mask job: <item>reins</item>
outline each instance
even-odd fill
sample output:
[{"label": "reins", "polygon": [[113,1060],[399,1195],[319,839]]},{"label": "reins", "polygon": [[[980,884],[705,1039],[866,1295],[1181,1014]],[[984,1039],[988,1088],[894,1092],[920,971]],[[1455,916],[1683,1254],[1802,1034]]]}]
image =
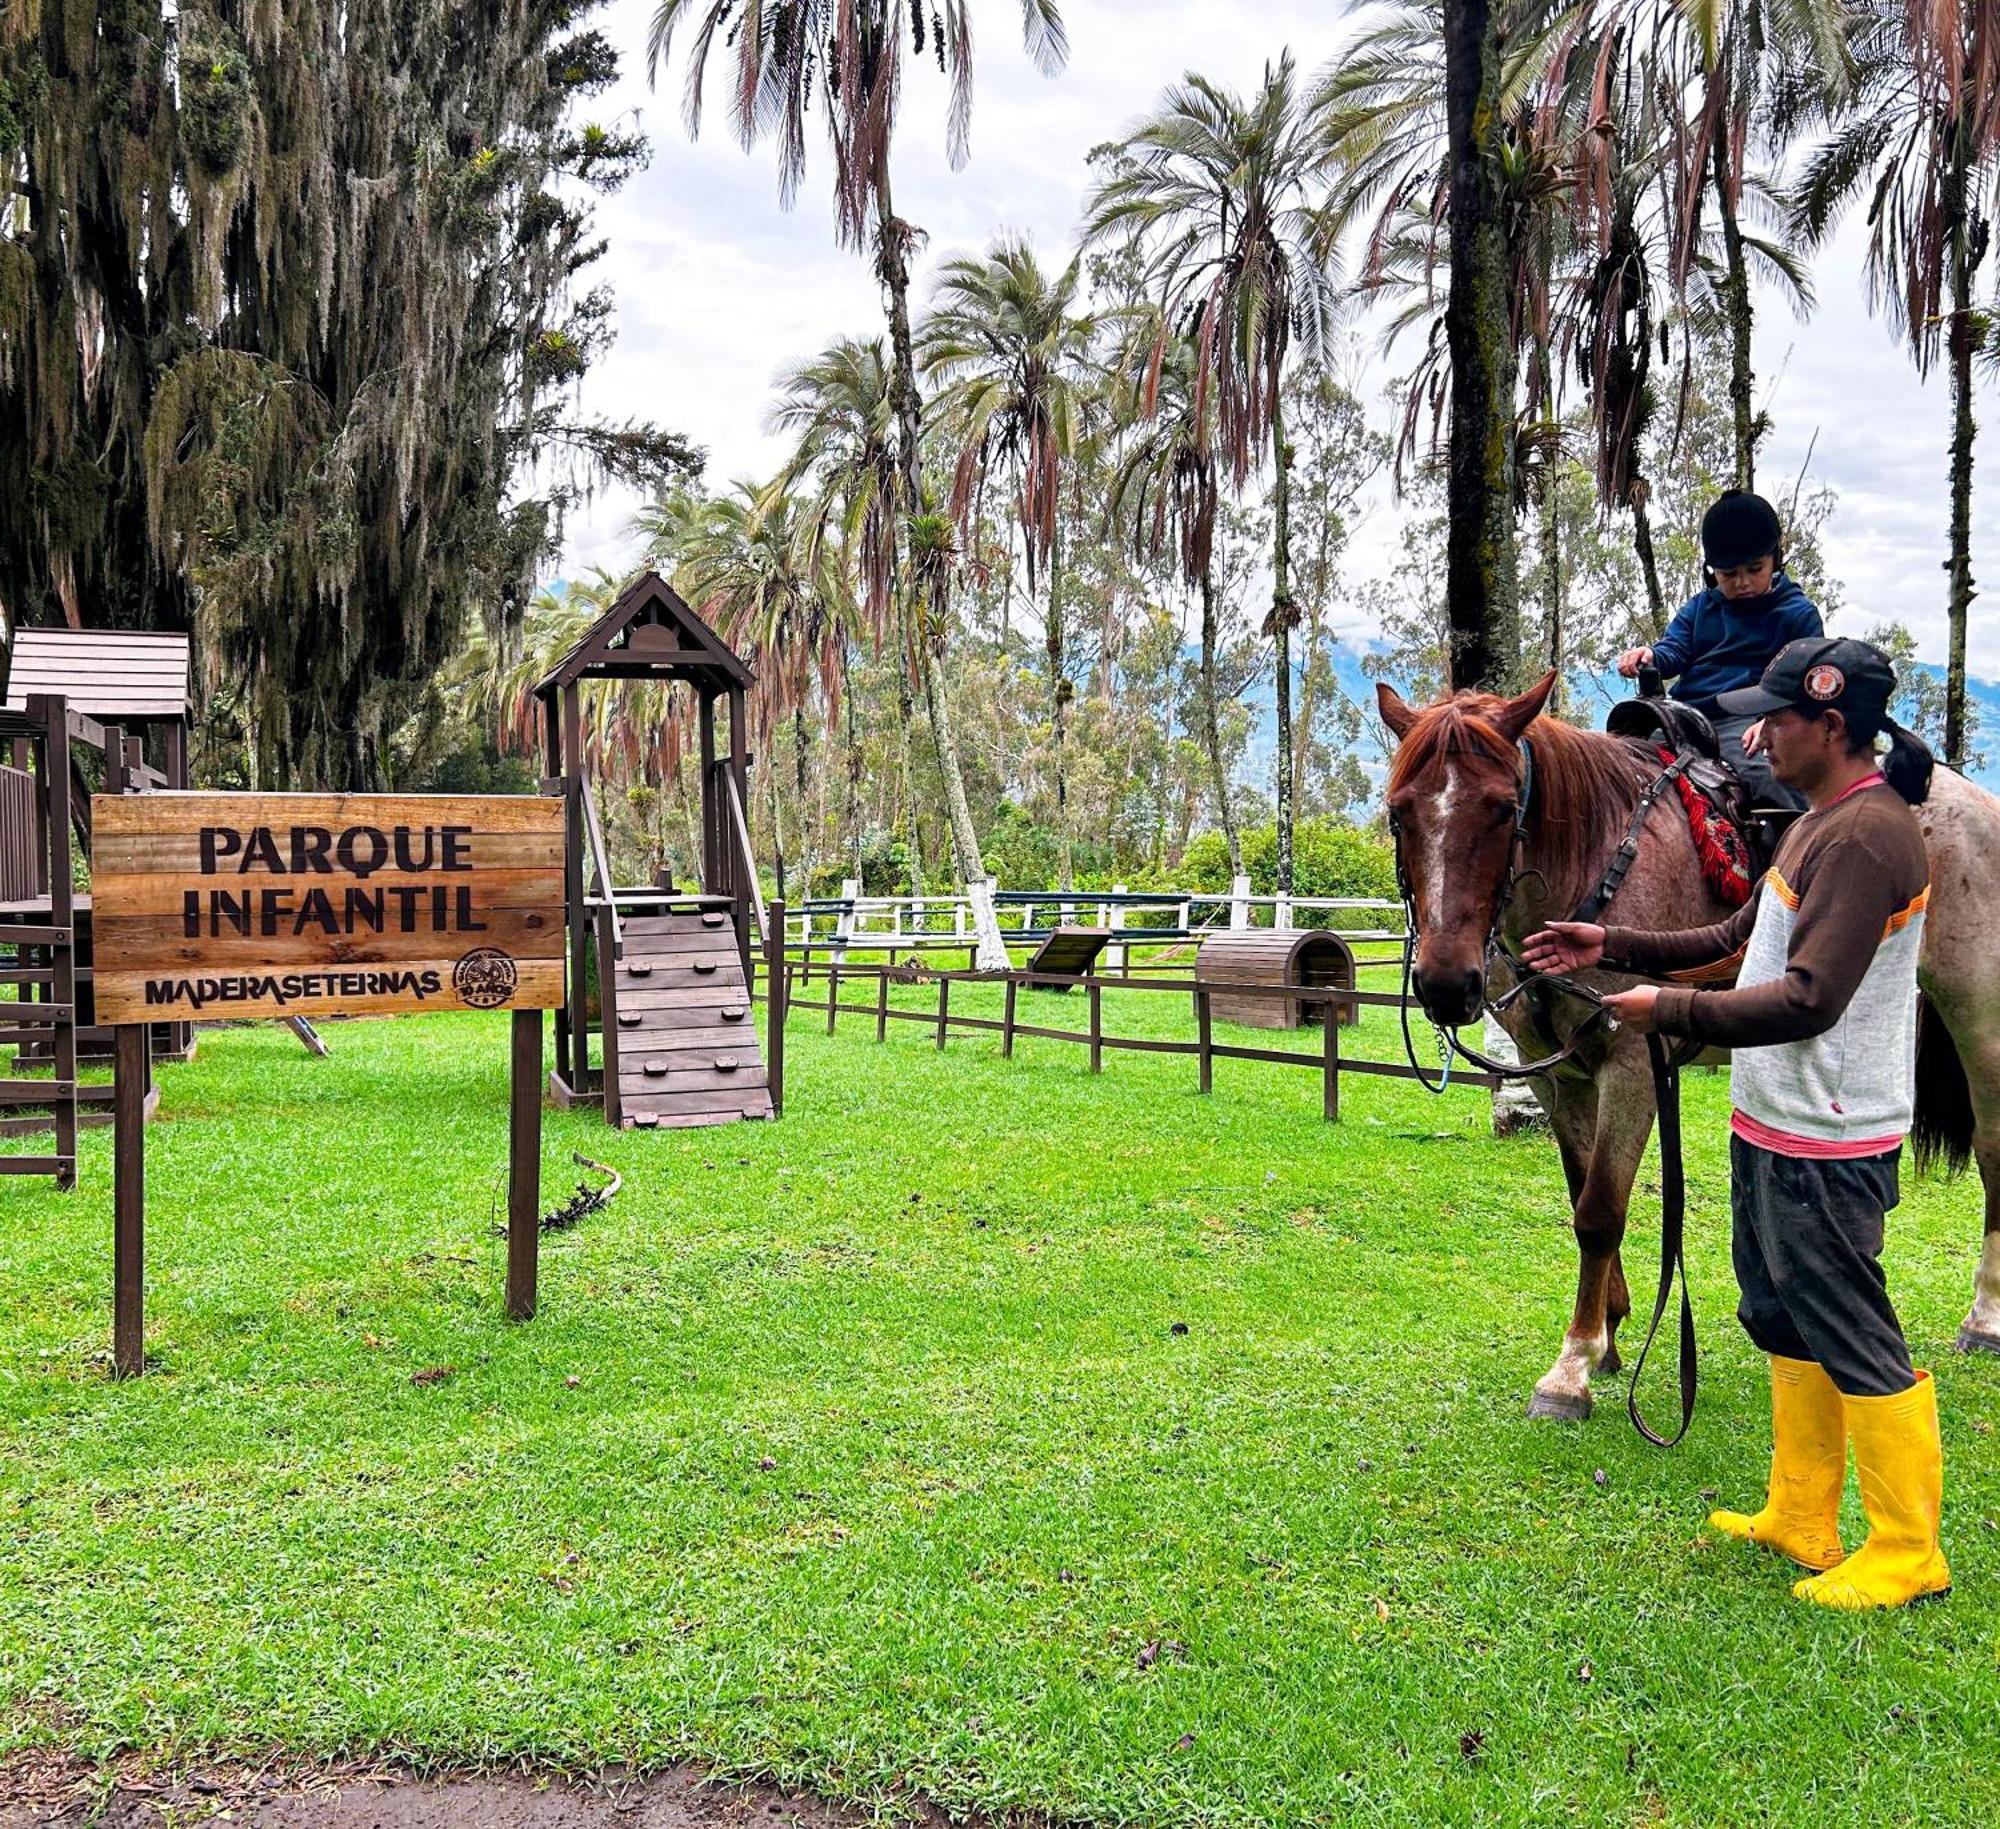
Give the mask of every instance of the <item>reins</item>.
[{"label": "reins", "polygon": [[[1685,1186],[1678,1071],[1664,1038],[1654,1031],[1646,1036],[1660,1142],[1662,1198],[1661,1265],[1654,1312],[1628,1387],[1627,1412],[1638,1433],[1655,1446],[1672,1447],[1685,1436],[1694,1415],[1698,1388],[1695,1325],[1685,1266]],[[1533,987],[1544,987],[1592,1006],[1564,1045],[1535,1062],[1502,1062],[1460,1042],[1455,1031],[1434,1023],[1442,1061],[1434,1084],[1419,1064],[1409,1022],[1417,930],[1415,895],[1404,862],[1400,822],[1392,811],[1389,820],[1398,888],[1406,914],[1400,1018],[1406,1055],[1416,1082],[1435,1095],[1447,1090],[1454,1056],[1502,1080],[1527,1079],[1550,1073],[1572,1060],[1596,1028],[1616,1032],[1601,993],[1566,975],[1537,972],[1507,948],[1501,932],[1519,880],[1535,781],[1534,748],[1525,736],[1517,740],[1522,763],[1506,872],[1497,895],[1482,957],[1487,980],[1496,955],[1507,961],[1516,982],[1496,999],[1482,990],[1482,1011],[1497,1017]],[[1678,1279],[1680,1290],[1678,1377],[1681,1409],[1680,1426],[1671,1437],[1659,1434],[1644,1418],[1637,1398],[1640,1381]],[[1641,794],[1625,834],[1595,887],[1569,919],[1595,924],[1621,888],[1638,855],[1643,828],[1658,797],[1683,776],[1691,759],[1681,755],[1659,772]]]}]

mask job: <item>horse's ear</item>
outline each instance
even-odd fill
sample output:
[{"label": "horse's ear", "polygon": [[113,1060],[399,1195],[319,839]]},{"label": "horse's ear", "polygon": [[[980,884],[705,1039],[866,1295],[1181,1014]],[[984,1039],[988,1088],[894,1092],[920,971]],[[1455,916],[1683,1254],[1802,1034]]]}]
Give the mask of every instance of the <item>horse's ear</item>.
[{"label": "horse's ear", "polygon": [[1517,741],[1535,719],[1541,715],[1558,678],[1557,672],[1550,670],[1528,691],[1506,702],[1493,717],[1492,721],[1510,743]]},{"label": "horse's ear", "polygon": [[1379,713],[1384,723],[1399,741],[1405,736],[1416,720],[1418,713],[1412,709],[1388,682],[1378,682],[1376,688]]}]

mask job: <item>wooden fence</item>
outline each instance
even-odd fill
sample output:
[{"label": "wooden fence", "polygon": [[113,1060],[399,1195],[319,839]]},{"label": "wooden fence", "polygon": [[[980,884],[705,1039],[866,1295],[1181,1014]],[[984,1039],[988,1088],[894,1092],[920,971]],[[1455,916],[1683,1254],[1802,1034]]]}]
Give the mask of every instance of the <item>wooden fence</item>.
[{"label": "wooden fence", "polygon": [[[876,1041],[885,1041],[890,1022],[915,1022],[931,1030],[935,1047],[942,1051],[953,1033],[998,1033],[1003,1058],[1012,1058],[1015,1039],[1025,1037],[1087,1046],[1091,1072],[1102,1072],[1105,1054],[1120,1050],[1195,1057],[1201,1094],[1212,1092],[1215,1061],[1240,1061],[1314,1069],[1321,1075],[1323,1116],[1338,1121],[1341,1076],[1350,1074],[1408,1080],[1418,1077],[1407,1063],[1356,1059],[1342,1049],[1340,1023],[1330,1019],[1339,1006],[1403,1008],[1401,992],[1236,982],[1195,983],[1156,976],[1071,976],[1012,969],[1005,973],[912,968],[858,961],[811,959],[780,948],[773,937],[763,962],[767,986],[781,968],[783,1009],[824,1012],[830,1036],[843,1015],[873,1020]],[[1312,1053],[1217,1042],[1213,1035],[1212,998],[1216,995],[1284,999],[1322,1008],[1319,1049]],[[1103,991],[1108,987],[1135,993],[1165,993],[1191,1000],[1196,1033],[1193,1041],[1111,1035],[1104,1026]],[[1072,1030],[1019,1020],[1018,997],[1022,988],[1081,989],[1087,996],[1087,1028]],[[998,1019],[953,1011],[950,1003],[954,983],[1004,988],[1004,1014]],[[935,1010],[901,1008],[890,1001],[891,988],[935,985]],[[1500,1082],[1485,1072],[1453,1068],[1451,1084],[1491,1090]],[[872,986],[865,1002],[842,999],[844,985]],[[817,998],[805,995],[816,975],[826,994]],[[1416,1032],[1428,1041],[1429,1025],[1419,1014]]]}]

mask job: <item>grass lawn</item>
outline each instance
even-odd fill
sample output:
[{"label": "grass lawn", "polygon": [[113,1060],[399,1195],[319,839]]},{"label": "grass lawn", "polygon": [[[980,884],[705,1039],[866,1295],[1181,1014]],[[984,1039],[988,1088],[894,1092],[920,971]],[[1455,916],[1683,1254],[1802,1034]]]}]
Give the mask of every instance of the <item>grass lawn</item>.
[{"label": "grass lawn", "polygon": [[[275,1026],[207,1033],[195,1065],[167,1068],[150,1150],[150,1377],[110,1384],[110,1138],[89,1133],[78,1194],[0,1182],[0,1745],[406,1754],[427,1762],[704,1760],[869,1801],[917,1792],[953,1806],[1128,1823],[1994,1823],[2000,1805],[2000,1363],[1951,1354],[1979,1243],[1976,1188],[1915,1186],[1891,1224],[1890,1273],[1921,1362],[1937,1366],[1945,1421],[1952,1598],[1892,1617],[1830,1616],[1791,1601],[1786,1567],[1703,1533],[1707,1494],[1753,1499],[1769,1453],[1762,1364],[1730,1320],[1722,1077],[1689,1078],[1692,1264],[1703,1337],[1703,1412],[1681,1449],[1649,1449],[1623,1420],[1621,1380],[1582,1430],[1527,1422],[1523,1407],[1567,1316],[1574,1266],[1552,1144],[1487,1138],[1481,1097],[1356,1078],[1326,1127],[1315,1074],[1225,1062],[1202,1100],[1191,1060],[1116,1053],[1093,1079],[1077,1046],[931,1039],[796,1014],[782,1124],[618,1136],[584,1113],[547,1117],[545,1205],[574,1180],[573,1147],[618,1165],[627,1186],[609,1210],[544,1244],[540,1317],[503,1319],[506,1022],[457,1016],[333,1026],[324,1063]],[[1107,993],[1113,1033],[1187,1032],[1184,1003]],[[1650,1307],[1657,1193],[1648,1166],[1630,1269]],[[1376,1012],[1362,1045],[1386,1059],[1393,1031]]]}]

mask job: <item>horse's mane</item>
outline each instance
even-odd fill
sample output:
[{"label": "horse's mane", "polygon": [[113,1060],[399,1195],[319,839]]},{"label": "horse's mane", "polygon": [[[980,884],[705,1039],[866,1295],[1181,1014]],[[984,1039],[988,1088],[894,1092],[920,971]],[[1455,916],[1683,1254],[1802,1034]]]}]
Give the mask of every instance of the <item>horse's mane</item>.
[{"label": "horse's mane", "polygon": [[[1651,774],[1647,762],[1626,741],[1539,716],[1525,733],[1534,750],[1535,785],[1528,826],[1538,868],[1555,877],[1597,870],[1612,838],[1623,831]],[[1442,758],[1465,755],[1482,756],[1518,784],[1522,767],[1520,755],[1492,719],[1504,702],[1492,695],[1464,692],[1423,709],[1398,746],[1388,775],[1388,792],[1397,792]]]}]

